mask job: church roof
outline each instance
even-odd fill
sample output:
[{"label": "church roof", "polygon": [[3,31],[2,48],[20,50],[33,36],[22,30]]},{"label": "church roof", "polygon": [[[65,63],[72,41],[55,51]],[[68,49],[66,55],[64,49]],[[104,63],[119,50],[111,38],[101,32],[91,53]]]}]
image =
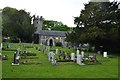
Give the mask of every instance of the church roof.
[{"label": "church roof", "polygon": [[64,34],[68,32],[66,31],[57,31],[45,30],[40,30],[34,33],[37,34],[48,36],[60,36],[65,37],[66,35]]}]

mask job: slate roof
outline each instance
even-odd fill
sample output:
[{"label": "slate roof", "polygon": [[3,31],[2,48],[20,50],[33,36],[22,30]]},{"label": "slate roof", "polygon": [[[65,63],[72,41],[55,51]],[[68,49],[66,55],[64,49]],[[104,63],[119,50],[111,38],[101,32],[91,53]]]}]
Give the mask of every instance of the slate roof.
[{"label": "slate roof", "polygon": [[64,34],[68,32],[66,31],[56,31],[44,30],[40,30],[34,33],[37,34],[48,36],[60,36],[65,37],[66,35]]}]

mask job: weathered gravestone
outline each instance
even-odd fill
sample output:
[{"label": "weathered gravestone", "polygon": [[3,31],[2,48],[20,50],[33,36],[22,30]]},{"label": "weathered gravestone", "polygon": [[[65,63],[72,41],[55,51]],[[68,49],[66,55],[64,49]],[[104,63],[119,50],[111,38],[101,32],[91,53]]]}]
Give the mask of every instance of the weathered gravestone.
[{"label": "weathered gravestone", "polygon": [[86,58],[89,58],[89,53],[87,51],[86,56]]},{"label": "weathered gravestone", "polygon": [[79,55],[79,51],[78,48],[76,52],[77,54],[78,55]]},{"label": "weathered gravestone", "polygon": [[96,54],[93,54],[93,58],[92,58],[95,62],[96,58]]},{"label": "weathered gravestone", "polygon": [[48,58],[49,62],[50,62],[54,65],[57,65],[57,62],[55,58],[55,54],[53,52],[49,52],[48,54]]},{"label": "weathered gravestone", "polygon": [[54,52],[49,52],[48,55],[48,59],[50,63],[52,60],[52,53]]},{"label": "weathered gravestone", "polygon": [[107,58],[107,52],[103,52],[103,57]]},{"label": "weathered gravestone", "polygon": [[55,58],[55,55],[52,51],[51,56],[52,60],[51,60],[53,65],[57,65],[57,62]]},{"label": "weathered gravestone", "polygon": [[71,60],[75,61],[75,53],[71,53]]},{"label": "weathered gravestone", "polygon": [[0,61],[2,61],[2,54],[0,52]]},{"label": "weathered gravestone", "polygon": [[58,54],[58,49],[56,49],[56,54]]},{"label": "weathered gravestone", "polygon": [[2,49],[2,42],[0,46],[0,52]]},{"label": "weathered gravestone", "polygon": [[12,64],[13,65],[19,65],[19,62],[16,58],[17,53],[15,51],[14,56],[14,60]]},{"label": "weathered gravestone", "polygon": [[85,65],[86,64],[82,63],[82,56],[81,55],[77,55],[77,64],[81,65]]},{"label": "weathered gravestone", "polygon": [[100,51],[98,51],[97,54],[100,55]]},{"label": "weathered gravestone", "polygon": [[84,57],[84,51],[81,51],[81,55],[83,59]]},{"label": "weathered gravestone", "polygon": [[19,65],[20,53],[20,48],[18,48],[16,52],[14,54],[14,60],[12,64],[13,65]]},{"label": "weathered gravestone", "polygon": [[66,59],[70,59],[71,58],[70,53],[71,52],[68,52],[66,58]]}]

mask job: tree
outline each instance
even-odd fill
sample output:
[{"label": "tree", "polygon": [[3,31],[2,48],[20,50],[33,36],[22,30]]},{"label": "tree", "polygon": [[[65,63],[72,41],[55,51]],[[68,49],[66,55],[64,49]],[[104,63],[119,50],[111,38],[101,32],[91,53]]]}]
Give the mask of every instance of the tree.
[{"label": "tree", "polygon": [[23,41],[27,42],[31,42],[32,40],[32,36],[35,30],[34,26],[31,24],[31,19],[33,18],[29,15],[31,14],[29,13],[24,10],[18,10],[14,8],[6,7],[3,9],[2,15],[3,13],[3,33],[2,31],[3,35],[4,36],[14,38],[18,38],[22,40]]},{"label": "tree", "polygon": [[66,25],[65,25],[61,22],[50,20],[44,20],[43,23],[43,30],[48,30],[49,29],[57,31],[67,31],[71,29]]},{"label": "tree", "polygon": [[[85,43],[87,42],[97,47],[99,46],[103,46],[107,49],[105,50],[110,50],[112,48],[116,48],[120,46],[118,45],[120,38],[119,39],[120,28],[119,30],[120,26],[120,10],[118,8],[119,3],[115,1],[111,2],[90,2],[87,4],[85,4],[85,9],[81,11],[81,12],[80,16],[76,17],[75,18],[74,22],[77,26],[78,27],[83,27],[82,31],[80,30],[77,32],[75,33],[80,36],[78,40],[82,40],[80,41]],[[68,35],[68,36],[72,34],[72,33]],[[76,39],[78,38],[74,37],[72,38],[76,38]],[[81,33],[81,34],[78,33],[82,32]],[[75,41],[74,43],[76,43]]]}]

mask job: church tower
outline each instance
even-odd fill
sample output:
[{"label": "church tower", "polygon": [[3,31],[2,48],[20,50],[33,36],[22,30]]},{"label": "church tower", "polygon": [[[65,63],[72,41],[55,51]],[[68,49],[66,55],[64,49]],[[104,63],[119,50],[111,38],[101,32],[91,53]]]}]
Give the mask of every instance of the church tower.
[{"label": "church tower", "polygon": [[36,26],[36,31],[42,30],[42,26],[43,22],[42,19],[43,19],[41,15],[40,17],[38,16],[36,17],[34,17],[33,22],[35,28]]}]

